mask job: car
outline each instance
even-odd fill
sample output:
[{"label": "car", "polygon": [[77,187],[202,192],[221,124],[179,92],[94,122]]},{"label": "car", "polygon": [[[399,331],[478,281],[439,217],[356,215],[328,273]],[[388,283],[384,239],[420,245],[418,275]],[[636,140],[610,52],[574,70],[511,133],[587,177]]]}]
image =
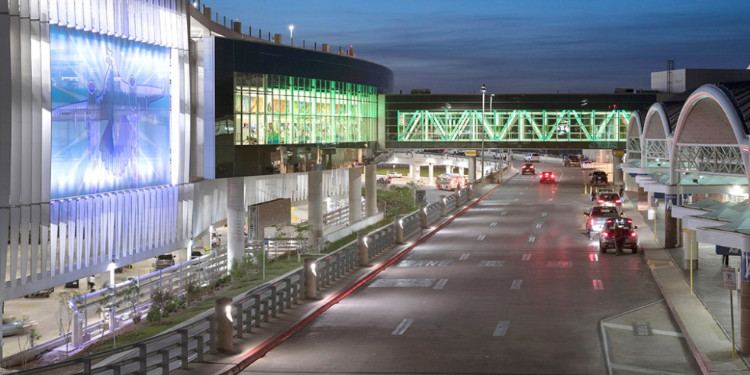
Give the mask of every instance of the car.
[{"label": "car", "polygon": [[570,167],[581,167],[581,160],[580,156],[576,155],[569,155],[564,158],[564,165]]},{"label": "car", "polygon": [[527,153],[524,158],[524,161],[529,162],[540,162],[540,155],[537,153]]},{"label": "car", "polygon": [[76,279],[65,283],[64,287],[67,288],[79,288],[79,279]]},{"label": "car", "polygon": [[604,185],[608,184],[608,177],[606,172],[599,170],[597,170],[590,173],[590,179],[589,181],[590,185]]},{"label": "car", "polygon": [[42,290],[31,293],[24,296],[26,298],[49,298],[52,293],[53,291],[54,293],[54,287],[49,287],[51,288],[42,289]]},{"label": "car", "polygon": [[633,254],[637,253],[639,248],[639,242],[637,233],[635,230],[638,226],[633,225],[631,219],[622,217],[617,218],[611,218],[606,220],[599,237],[599,248],[601,253],[605,253],[608,248],[616,248],[615,240],[615,228],[620,227],[623,231],[624,241],[623,248],[630,248]]},{"label": "car", "polygon": [[197,250],[193,250],[191,253],[191,255],[190,259],[192,260],[197,259],[203,256],[204,255],[202,251]]},{"label": "car", "polygon": [[158,256],[155,265],[155,269],[159,270],[167,268],[175,265],[174,255],[170,254],[163,254]]},{"label": "car", "polygon": [[539,182],[542,183],[548,182],[549,183],[555,183],[556,181],[556,176],[553,172],[547,171],[545,171],[539,174]]},{"label": "car", "polygon": [[521,165],[521,171],[522,175],[525,174],[536,174],[535,168],[534,164],[528,163]]},{"label": "car", "polygon": [[399,172],[392,171],[387,173],[386,176],[392,178],[401,178],[402,176],[403,175]]},{"label": "car", "polygon": [[391,182],[391,177],[387,176],[382,176],[384,177],[379,177],[377,180],[378,183],[386,184],[390,184]]},{"label": "car", "polygon": [[3,317],[2,320],[3,337],[6,337],[18,335],[25,334],[28,327],[29,327],[34,323],[26,323],[17,320],[13,317]]},{"label": "car", "polygon": [[603,206],[616,207],[619,211],[622,207],[622,201],[619,195],[615,193],[607,192],[603,192],[599,191],[596,198],[594,204],[597,205]]},{"label": "car", "polygon": [[620,211],[615,207],[594,206],[584,213],[587,218],[585,225],[585,231],[589,238],[589,239],[593,239],[595,235],[601,231],[607,219],[620,217]]}]

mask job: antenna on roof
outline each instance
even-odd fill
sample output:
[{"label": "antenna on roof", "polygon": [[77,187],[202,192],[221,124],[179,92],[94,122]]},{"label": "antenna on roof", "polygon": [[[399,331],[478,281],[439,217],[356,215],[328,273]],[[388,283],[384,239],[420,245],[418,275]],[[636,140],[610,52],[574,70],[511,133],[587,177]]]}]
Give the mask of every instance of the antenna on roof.
[{"label": "antenna on roof", "polygon": [[672,76],[672,72],[675,68],[675,60],[668,60],[667,63],[667,91],[668,93],[672,93],[672,79],[671,81]]}]

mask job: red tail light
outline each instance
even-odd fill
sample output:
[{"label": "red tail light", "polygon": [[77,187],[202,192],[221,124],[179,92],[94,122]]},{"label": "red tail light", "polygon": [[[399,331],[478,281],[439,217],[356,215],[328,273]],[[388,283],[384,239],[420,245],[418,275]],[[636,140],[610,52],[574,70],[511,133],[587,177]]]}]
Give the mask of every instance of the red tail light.
[{"label": "red tail light", "polygon": [[637,237],[637,233],[635,232],[631,232],[630,235],[632,237]]},{"label": "red tail light", "polygon": [[621,203],[621,200],[620,199],[616,199],[615,203]]},{"label": "red tail light", "polygon": [[609,237],[609,233],[607,232],[603,232],[601,233],[602,237]]},{"label": "red tail light", "polygon": [[595,223],[595,220],[593,219],[594,218],[590,219],[590,224],[592,227]]},{"label": "red tail light", "polygon": [[599,199],[598,202],[599,204],[603,204],[604,202],[604,200],[603,199]]},{"label": "red tail light", "polygon": [[550,175],[552,176],[550,177],[555,178],[555,175],[553,174]]}]

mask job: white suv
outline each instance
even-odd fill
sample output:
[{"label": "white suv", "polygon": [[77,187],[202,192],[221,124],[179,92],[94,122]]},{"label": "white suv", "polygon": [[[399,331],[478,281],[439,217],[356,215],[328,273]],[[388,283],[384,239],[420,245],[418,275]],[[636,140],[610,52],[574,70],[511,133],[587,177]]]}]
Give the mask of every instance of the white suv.
[{"label": "white suv", "polygon": [[540,162],[540,155],[537,153],[527,153],[524,158],[524,161],[529,162]]}]

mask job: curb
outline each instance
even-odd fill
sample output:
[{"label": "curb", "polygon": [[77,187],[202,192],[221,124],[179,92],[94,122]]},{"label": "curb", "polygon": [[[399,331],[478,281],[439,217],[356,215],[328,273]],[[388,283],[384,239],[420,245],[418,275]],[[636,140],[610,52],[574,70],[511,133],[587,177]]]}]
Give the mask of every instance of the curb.
[{"label": "curb", "polygon": [[496,189],[504,185],[518,174],[516,173],[501,183],[492,188],[487,192],[473,202],[425,235],[419,238],[406,248],[399,252],[392,258],[358,279],[351,285],[332,295],[320,306],[306,313],[301,319],[284,330],[268,339],[222,369],[215,373],[217,375],[233,375],[239,373],[297,332],[331,307],[369,281],[378,274],[410,252],[415,247],[431,237],[454,220],[476,205]]}]

